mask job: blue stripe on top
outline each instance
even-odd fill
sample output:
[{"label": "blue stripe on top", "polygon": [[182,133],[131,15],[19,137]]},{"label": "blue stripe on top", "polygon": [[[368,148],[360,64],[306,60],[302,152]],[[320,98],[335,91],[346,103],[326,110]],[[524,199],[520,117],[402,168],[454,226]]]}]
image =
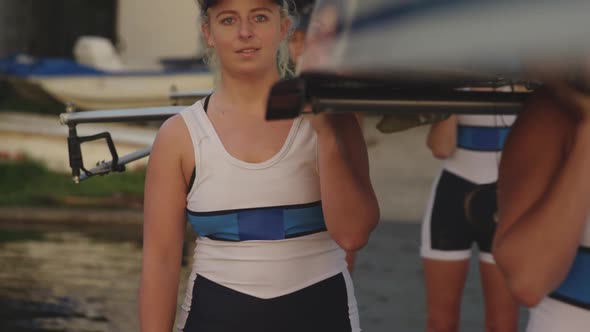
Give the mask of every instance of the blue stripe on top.
[{"label": "blue stripe on top", "polygon": [[583,308],[590,310],[590,248],[586,247],[580,247],[575,258],[569,273],[563,283],[549,296],[551,297],[564,302]]},{"label": "blue stripe on top", "polygon": [[458,147],[468,150],[481,151],[501,151],[510,130],[510,127],[493,127],[471,126],[459,125],[458,130],[457,143]]},{"label": "blue stripe on top", "polygon": [[260,240],[279,240],[326,230],[321,201],[313,203],[283,206],[207,212],[195,212],[187,209],[187,217],[194,230],[199,236],[222,240],[235,241]]}]

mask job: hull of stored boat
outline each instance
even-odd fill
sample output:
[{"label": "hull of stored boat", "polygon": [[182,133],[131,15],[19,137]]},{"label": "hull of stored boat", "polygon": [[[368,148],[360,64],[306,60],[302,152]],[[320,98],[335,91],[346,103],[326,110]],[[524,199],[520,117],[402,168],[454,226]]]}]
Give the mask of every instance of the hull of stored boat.
[{"label": "hull of stored boat", "polygon": [[213,89],[213,79],[211,74],[207,72],[195,73],[161,74],[151,76],[147,75],[111,75],[89,76],[51,77],[31,77],[24,79],[16,79],[20,81],[17,89],[21,95],[28,94],[34,94],[37,99],[42,97],[44,93],[54,99],[64,103],[71,103],[81,109],[96,109],[129,108],[171,105],[170,97],[171,91],[202,90]]}]

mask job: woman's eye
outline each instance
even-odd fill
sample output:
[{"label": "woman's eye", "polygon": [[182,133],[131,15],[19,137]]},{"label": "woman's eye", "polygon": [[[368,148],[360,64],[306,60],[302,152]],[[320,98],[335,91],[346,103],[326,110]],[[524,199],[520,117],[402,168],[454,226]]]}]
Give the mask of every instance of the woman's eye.
[{"label": "woman's eye", "polygon": [[221,23],[225,25],[229,25],[233,23],[234,23],[234,18],[232,17],[226,17],[221,20]]},{"label": "woman's eye", "polygon": [[254,19],[256,23],[257,22],[264,22],[268,21],[268,17],[264,15],[256,15]]}]

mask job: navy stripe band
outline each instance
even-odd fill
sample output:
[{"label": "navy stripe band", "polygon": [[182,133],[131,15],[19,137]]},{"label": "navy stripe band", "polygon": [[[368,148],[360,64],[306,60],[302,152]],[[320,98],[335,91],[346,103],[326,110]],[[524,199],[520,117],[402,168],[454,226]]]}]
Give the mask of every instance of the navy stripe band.
[{"label": "navy stripe band", "polygon": [[309,203],[293,205],[218,211],[204,212],[194,212],[187,210],[187,217],[194,230],[199,236],[230,241],[269,240],[280,240],[326,230],[321,201]]},{"label": "navy stripe band", "polygon": [[562,302],[578,307],[583,309],[590,310],[590,303],[585,303],[569,297],[562,295],[558,293],[550,293],[549,297],[559,301]]},{"label": "navy stripe band", "polygon": [[501,151],[511,128],[509,127],[490,127],[468,126],[458,125],[457,142],[458,147],[469,150],[480,151]]},{"label": "navy stripe band", "polygon": [[575,306],[590,310],[590,248],[586,247],[580,247],[568,275],[559,288],[549,295],[550,297]]}]

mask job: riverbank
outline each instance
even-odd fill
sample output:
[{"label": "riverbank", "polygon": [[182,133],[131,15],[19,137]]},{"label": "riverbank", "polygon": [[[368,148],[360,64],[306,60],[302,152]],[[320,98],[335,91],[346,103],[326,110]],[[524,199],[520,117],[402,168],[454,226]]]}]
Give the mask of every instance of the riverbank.
[{"label": "riverbank", "polygon": [[0,223],[7,224],[36,224],[59,225],[140,225],[143,223],[143,212],[139,209],[94,209],[70,207],[53,208],[41,207],[0,207]]}]

